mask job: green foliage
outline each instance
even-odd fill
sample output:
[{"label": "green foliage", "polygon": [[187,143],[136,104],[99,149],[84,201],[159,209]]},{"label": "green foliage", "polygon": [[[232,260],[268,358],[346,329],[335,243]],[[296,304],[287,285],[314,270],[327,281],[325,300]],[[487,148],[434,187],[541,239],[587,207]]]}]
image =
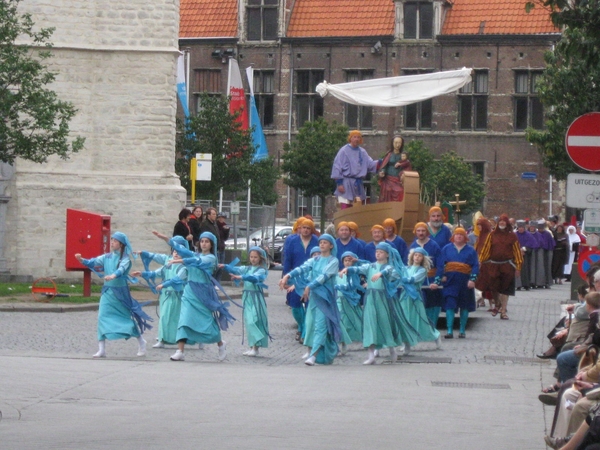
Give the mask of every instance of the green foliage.
[{"label": "green foliage", "polygon": [[548,52],[545,56],[547,67],[538,83],[539,97],[545,108],[547,120],[545,130],[527,129],[527,141],[537,145],[545,165],[553,176],[563,181],[569,173],[585,172],[572,163],[565,150],[564,139],[569,125],[580,115],[600,109],[600,0],[580,0],[575,2],[563,0],[538,0],[529,4],[529,8],[538,5],[547,9],[554,24],[563,29],[562,39],[556,44],[554,51]]},{"label": "green foliage", "polygon": [[460,200],[466,200],[467,204],[462,209],[466,212],[475,211],[480,208],[485,192],[485,186],[479,175],[474,174],[470,165],[454,152],[443,153],[439,160],[435,160],[432,151],[426,147],[422,141],[411,141],[405,148],[414,170],[420,174],[421,191],[427,193],[424,203],[432,204],[436,201],[455,201],[455,194],[460,194]]},{"label": "green foliage", "polygon": [[179,158],[176,164],[176,171],[180,176],[183,186],[190,190],[189,170],[190,166],[189,159],[199,153],[212,153],[212,181],[196,181],[196,197],[216,200],[220,189],[232,193],[247,190],[248,179],[252,179],[253,202],[272,204],[277,200],[275,185],[278,175],[278,170],[273,164],[273,158],[268,158],[256,164],[250,163],[254,152],[250,130],[243,130],[240,123],[236,120],[239,114],[229,114],[228,98],[211,96],[204,94],[198,99],[202,107],[198,114],[191,116],[187,124],[178,123],[177,152]]},{"label": "green foliage", "polygon": [[[331,195],[335,189],[335,182],[330,178],[333,162],[338,151],[347,141],[348,127],[336,122],[328,123],[323,118],[319,118],[315,121],[308,121],[303,125],[295,139],[291,144],[285,143],[284,148],[282,170],[286,175],[285,179],[286,184],[296,189],[302,190],[305,196],[319,196],[324,204],[326,196]],[[324,213],[321,219],[321,229],[324,229]]]},{"label": "green foliage", "polygon": [[[45,87],[55,80],[56,74],[49,71],[44,62],[53,56],[49,50],[53,46],[49,41],[54,29],[49,27],[34,32],[34,22],[29,14],[21,14],[17,11],[20,0],[3,0],[0,5],[0,162],[12,164],[17,157],[40,163],[46,162],[49,155],[57,155],[66,160],[71,152],[76,152],[83,148],[84,139],[78,136],[69,144],[69,123],[77,111],[71,103],[59,100],[55,92]],[[35,50],[29,46],[15,44],[15,39],[25,37],[30,39],[34,46],[45,50]]]}]

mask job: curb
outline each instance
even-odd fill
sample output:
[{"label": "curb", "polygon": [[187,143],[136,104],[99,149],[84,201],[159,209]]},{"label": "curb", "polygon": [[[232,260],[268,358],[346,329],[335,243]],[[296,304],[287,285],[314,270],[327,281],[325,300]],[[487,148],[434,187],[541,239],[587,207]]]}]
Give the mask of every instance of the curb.
[{"label": "curb", "polygon": [[[12,304],[0,304],[0,313],[3,312],[50,313],[82,312],[91,311],[97,311],[99,308],[99,303],[76,304],[72,305],[66,304],[58,304],[54,305],[46,303],[16,303]],[[139,300],[140,303],[146,303],[146,306],[155,306],[158,304],[158,300]],[[240,300],[242,296],[241,292],[234,294],[230,294],[230,298],[236,300]],[[268,297],[268,293],[265,293],[265,297]]]}]

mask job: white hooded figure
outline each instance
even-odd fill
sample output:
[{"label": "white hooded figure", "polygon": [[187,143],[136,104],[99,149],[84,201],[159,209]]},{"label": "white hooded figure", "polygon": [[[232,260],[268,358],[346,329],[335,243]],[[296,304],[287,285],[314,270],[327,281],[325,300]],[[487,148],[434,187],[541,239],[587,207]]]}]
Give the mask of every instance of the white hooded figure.
[{"label": "white hooded figure", "polygon": [[574,262],[576,253],[577,253],[578,245],[581,241],[580,237],[576,232],[576,228],[572,225],[567,228],[567,234],[569,242],[569,259],[567,264],[565,264],[564,275],[569,278],[571,274],[572,270],[572,266]]}]

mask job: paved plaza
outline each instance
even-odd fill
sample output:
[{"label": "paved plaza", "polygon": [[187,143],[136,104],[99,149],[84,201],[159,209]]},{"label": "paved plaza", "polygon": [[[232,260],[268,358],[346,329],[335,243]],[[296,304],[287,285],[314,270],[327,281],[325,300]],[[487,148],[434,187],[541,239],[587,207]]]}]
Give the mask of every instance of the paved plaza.
[{"label": "paved plaza", "polygon": [[[218,363],[216,345],[186,349],[186,362],[168,361],[175,348],[151,349],[156,337],[156,327],[145,334],[149,344],[147,356],[136,358],[136,341],[107,341],[107,359],[95,360],[90,357],[96,350],[96,311],[52,312],[0,312],[0,449],[79,449],[200,448],[223,449],[367,448],[386,449],[545,449],[543,438],[552,420],[552,410],[536,400],[542,386],[550,384],[555,363],[534,358],[548,346],[546,335],[561,314],[561,303],[570,298],[570,283],[550,289],[518,292],[509,302],[509,321],[493,318],[482,307],[470,317],[466,339],[445,340],[439,351],[433,343],[421,343],[397,364],[388,364],[386,349],[375,366],[362,366],[367,353],[355,343],[347,355],[337,358],[331,366],[306,367],[300,358],[306,349],[294,341],[293,321],[282,291],[276,287],[282,272],[269,272],[269,296],[267,300],[272,343],[255,358],[243,356],[241,312],[235,305],[230,309],[239,320],[223,335],[229,351],[226,361]],[[145,310],[156,318],[156,306],[146,306]]]}]

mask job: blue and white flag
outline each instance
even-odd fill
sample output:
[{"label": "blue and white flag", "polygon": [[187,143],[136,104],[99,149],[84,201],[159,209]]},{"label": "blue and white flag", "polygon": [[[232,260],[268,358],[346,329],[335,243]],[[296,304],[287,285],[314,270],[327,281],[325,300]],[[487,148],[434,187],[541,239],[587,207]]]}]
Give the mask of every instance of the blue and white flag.
[{"label": "blue and white flag", "polygon": [[189,112],[187,90],[186,84],[185,67],[184,55],[182,54],[178,56],[177,71],[177,93],[181,103],[185,118],[188,119],[190,114]]},{"label": "blue and white flag", "polygon": [[255,153],[252,160],[253,163],[259,161],[268,157],[268,150],[259,115],[257,109],[254,96],[253,87],[253,67],[247,67],[246,71],[250,89],[250,123],[249,125],[252,130],[252,141],[255,149]]}]

